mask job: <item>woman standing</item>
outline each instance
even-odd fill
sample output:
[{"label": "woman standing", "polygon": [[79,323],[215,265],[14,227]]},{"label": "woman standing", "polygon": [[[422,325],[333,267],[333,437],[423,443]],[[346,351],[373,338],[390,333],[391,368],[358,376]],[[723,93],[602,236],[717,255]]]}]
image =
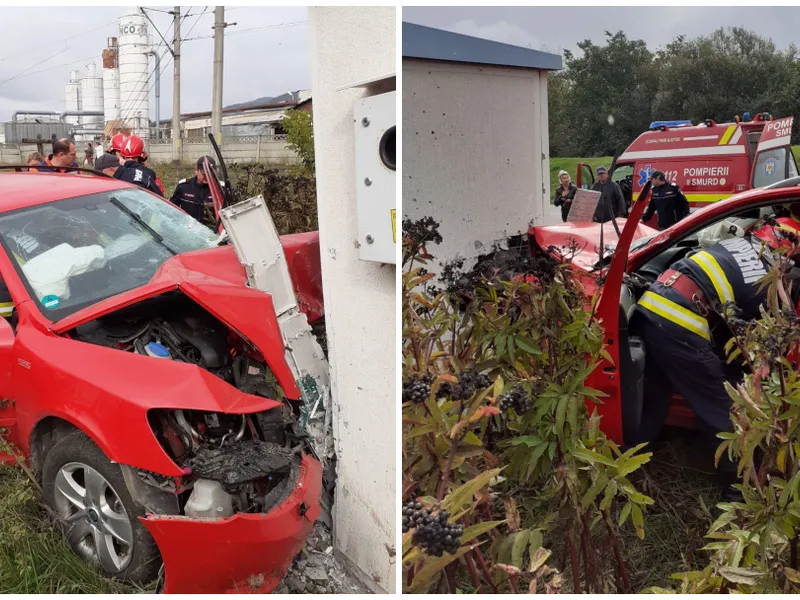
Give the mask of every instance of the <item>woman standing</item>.
[{"label": "woman standing", "polygon": [[567,171],[561,170],[558,175],[558,178],[560,183],[555,192],[554,202],[555,206],[561,206],[562,220],[566,223],[571,205],[577,191],[577,187],[571,183],[571,178]]}]

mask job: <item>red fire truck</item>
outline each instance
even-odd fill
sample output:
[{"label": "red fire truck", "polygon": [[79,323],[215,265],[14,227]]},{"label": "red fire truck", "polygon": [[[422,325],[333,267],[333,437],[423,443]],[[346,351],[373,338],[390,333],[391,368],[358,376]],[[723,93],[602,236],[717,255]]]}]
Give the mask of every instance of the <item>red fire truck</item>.
[{"label": "red fire truck", "polygon": [[[638,196],[654,170],[664,171],[667,180],[679,185],[686,196],[693,210],[746,190],[763,187],[799,174],[790,146],[793,116],[774,121],[770,113],[761,113],[751,120],[737,117],[733,123],[718,124],[709,119],[695,126],[689,121],[658,121],[651,123],[650,130],[641,134],[617,159],[610,176],[619,183],[628,205]],[[590,187],[594,180],[594,169],[588,164],[580,162],[576,179],[578,187]]]}]

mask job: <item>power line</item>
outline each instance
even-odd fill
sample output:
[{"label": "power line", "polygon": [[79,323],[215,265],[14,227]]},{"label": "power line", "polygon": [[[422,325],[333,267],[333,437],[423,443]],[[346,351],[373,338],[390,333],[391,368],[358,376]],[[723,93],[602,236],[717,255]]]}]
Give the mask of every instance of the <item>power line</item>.
[{"label": "power line", "polygon": [[[307,25],[309,21],[301,21],[289,23],[245,29],[226,34],[226,37],[263,31],[270,30]],[[199,36],[192,38],[188,38],[181,41],[191,41],[205,39],[212,39],[214,35],[208,35],[206,36]]]},{"label": "power line", "polygon": [[12,58],[19,56],[61,43],[104,28],[116,24],[116,20],[95,28],[68,37],[63,39],[28,50],[23,51],[16,54],[10,55],[0,59],[0,63]]},{"label": "power line", "polygon": [[[136,112],[143,103],[145,98],[149,99],[150,91],[155,87],[155,79],[143,97],[139,100],[137,104],[127,110],[126,114],[121,119],[122,122],[127,122]],[[174,54],[164,65],[158,75],[160,77],[164,72],[174,57]],[[204,7],[204,11],[199,15],[195,15],[198,17],[190,30],[193,30],[202,15],[206,13],[208,7]],[[170,49],[167,46],[167,50],[159,57],[159,61],[162,60]],[[188,13],[181,18],[181,24],[184,22],[190,12],[192,7],[191,6]],[[149,83],[152,76],[148,71],[148,75],[144,85]],[[140,83],[142,79],[142,75],[136,83]],[[159,48],[156,48],[156,53]],[[149,114],[148,116],[148,123],[149,121]]]},{"label": "power line", "polygon": [[44,69],[39,70],[16,77],[17,79],[31,76],[50,71],[59,68],[77,63],[96,59],[95,55],[89,57],[72,61]]},{"label": "power line", "polygon": [[59,55],[63,51],[59,51],[45,59],[27,68],[13,76],[1,82],[0,83],[0,87],[8,82],[18,78],[31,69],[44,63]]}]

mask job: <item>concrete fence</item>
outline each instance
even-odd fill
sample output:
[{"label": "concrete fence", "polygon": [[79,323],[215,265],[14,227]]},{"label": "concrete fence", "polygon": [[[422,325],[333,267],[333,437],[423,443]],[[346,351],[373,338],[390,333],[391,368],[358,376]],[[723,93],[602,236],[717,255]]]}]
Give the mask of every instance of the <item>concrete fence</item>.
[{"label": "concrete fence", "polygon": [[[222,153],[226,162],[258,162],[266,164],[283,165],[300,164],[300,159],[296,153],[287,147],[285,136],[278,135],[272,136],[244,136],[223,138]],[[0,144],[0,164],[23,164],[31,152],[37,152],[37,145],[19,144]],[[205,155],[215,156],[212,146],[207,140],[183,140],[179,162],[190,163]],[[172,139],[149,140],[147,147],[150,163],[163,163],[172,162],[173,158]],[[76,146],[78,163],[83,164],[86,142],[78,142]],[[50,143],[44,143],[44,155],[49,154],[52,150]]]}]

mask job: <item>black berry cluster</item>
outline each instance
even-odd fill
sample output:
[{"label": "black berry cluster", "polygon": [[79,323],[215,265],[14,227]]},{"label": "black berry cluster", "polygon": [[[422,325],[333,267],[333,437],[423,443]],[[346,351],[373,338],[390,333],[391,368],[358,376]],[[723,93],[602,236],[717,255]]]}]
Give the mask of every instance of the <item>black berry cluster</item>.
[{"label": "black berry cluster", "polygon": [[422,548],[425,553],[431,556],[440,557],[445,552],[455,554],[460,546],[460,538],[464,530],[463,525],[448,523],[449,514],[448,510],[441,510],[434,517],[430,509],[424,508],[422,504],[412,500],[403,506],[402,532],[406,534],[411,528],[415,530],[412,536],[412,543]]},{"label": "black berry cluster", "polygon": [[513,409],[517,414],[521,414],[527,411],[530,407],[530,400],[524,389],[520,386],[516,386],[513,390],[501,395],[499,399],[499,406],[501,411],[507,414],[510,409]]},{"label": "black berry cluster", "polygon": [[420,378],[413,375],[407,378],[403,386],[403,402],[407,402],[422,403],[426,401],[430,395],[431,389],[431,383],[432,379],[429,374]]},{"label": "black berry cluster", "polygon": [[453,384],[444,381],[437,391],[437,398],[449,397],[458,400],[465,400],[471,398],[476,392],[484,390],[491,385],[491,381],[487,375],[481,373],[477,373],[474,369],[468,369],[457,374],[458,384]]}]

